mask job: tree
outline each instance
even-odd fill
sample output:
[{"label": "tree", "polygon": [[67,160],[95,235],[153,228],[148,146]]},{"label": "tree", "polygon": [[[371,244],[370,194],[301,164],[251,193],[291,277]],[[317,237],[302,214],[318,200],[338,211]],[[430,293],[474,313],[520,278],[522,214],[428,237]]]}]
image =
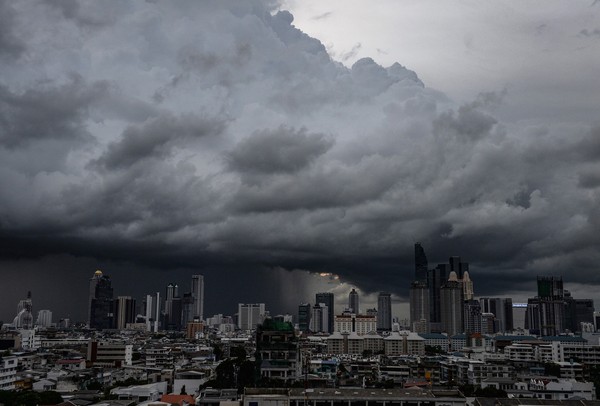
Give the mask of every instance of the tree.
[{"label": "tree", "polygon": [[59,393],[54,391],[45,391],[38,394],[40,395],[39,404],[44,405],[55,405],[63,402],[63,399]]},{"label": "tree", "polygon": [[181,388],[180,395],[187,395],[186,390],[186,388],[184,384]]},{"label": "tree", "polygon": [[497,398],[508,398],[507,394],[504,390],[500,389],[498,389],[492,386],[488,386],[488,387],[481,389],[483,388],[477,388],[474,393],[476,397]]}]

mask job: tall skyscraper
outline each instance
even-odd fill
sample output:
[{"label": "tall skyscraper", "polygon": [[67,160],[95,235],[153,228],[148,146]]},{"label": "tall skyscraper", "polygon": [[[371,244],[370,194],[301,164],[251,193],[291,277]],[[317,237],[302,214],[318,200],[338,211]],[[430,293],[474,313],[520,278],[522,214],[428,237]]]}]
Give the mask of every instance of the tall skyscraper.
[{"label": "tall skyscraper", "polygon": [[248,304],[244,304],[240,303],[238,306],[238,328],[242,330],[252,330],[256,329],[257,325],[263,323],[266,313],[266,308],[264,303]]},{"label": "tall skyscraper", "polygon": [[167,330],[181,330],[182,326],[182,303],[178,290],[178,285],[173,283],[168,284],[166,289],[165,310],[165,316],[164,325]]},{"label": "tall skyscraper", "polygon": [[[479,299],[483,313],[490,313],[494,315],[498,323],[498,330],[501,332],[506,332],[514,330],[513,315],[513,304],[511,298],[481,298]],[[523,324],[519,327],[523,328]]]},{"label": "tall skyscraper", "polygon": [[334,328],[334,317],[335,313],[334,310],[334,294],[330,292],[320,292],[315,295],[315,303],[323,303],[327,306],[328,312],[328,332],[332,333]]},{"label": "tall skyscraper", "polygon": [[[437,324],[441,323],[441,302],[440,289],[447,281],[450,273],[448,264],[438,264],[435,268],[428,271],[428,278],[427,285],[429,289],[430,323]],[[437,330],[436,328],[431,330]]]},{"label": "tall skyscraper", "polygon": [[89,311],[89,327],[93,329],[109,329],[114,327],[113,289],[112,287],[110,278],[102,273],[99,269],[94,274],[90,281],[90,295],[89,302],[90,306]]},{"label": "tall skyscraper", "polygon": [[310,326],[310,331],[317,333],[330,333],[328,326],[328,312],[327,305],[323,303],[318,303],[313,306],[311,311]]},{"label": "tall skyscraper", "polygon": [[452,336],[463,332],[463,306],[464,302],[463,297],[463,288],[455,272],[451,272],[447,282],[440,288],[441,316],[442,330]]},{"label": "tall skyscraper", "polygon": [[188,292],[183,295],[181,302],[182,312],[181,323],[183,327],[187,326],[187,322],[192,322],[194,319],[194,299],[192,293]]},{"label": "tall skyscraper", "polygon": [[353,288],[349,294],[349,302],[348,300],[349,305],[348,306],[354,314],[360,314],[359,303],[359,296],[357,291]]},{"label": "tall skyscraper", "polygon": [[464,326],[463,331],[468,334],[478,333],[482,333],[482,311],[480,302],[474,299],[464,301]]},{"label": "tall skyscraper", "polygon": [[203,275],[192,275],[192,287],[191,291],[194,301],[194,305],[193,309],[194,313],[193,317],[204,321],[204,279]]},{"label": "tall skyscraper", "polygon": [[158,332],[159,330],[161,314],[161,302],[160,293],[158,292],[154,295],[146,295],[145,309],[146,327],[148,331]]},{"label": "tall skyscraper", "polygon": [[565,316],[566,305],[562,278],[548,277],[537,276],[538,297],[528,299],[525,321],[525,328],[530,330],[531,333],[546,336],[558,335],[565,330],[566,314]]},{"label": "tall skyscraper", "polygon": [[461,257],[457,256],[453,256],[449,258],[450,272],[455,272],[457,275],[458,280],[462,280],[463,278],[464,273],[469,271],[469,264],[465,262],[461,262]]},{"label": "tall skyscraper", "polygon": [[418,241],[414,246],[415,270],[414,281],[427,282],[428,263],[426,255],[424,250]]},{"label": "tall skyscraper", "polygon": [[121,330],[126,328],[128,323],[134,323],[136,316],[136,300],[129,296],[118,296],[115,302],[115,309],[114,313],[116,322],[115,325],[116,328]]},{"label": "tall skyscraper", "polygon": [[463,292],[464,300],[467,301],[473,300],[474,296],[473,282],[470,278],[469,272],[468,271],[464,271],[462,279]]},{"label": "tall skyscraper", "polygon": [[298,327],[300,331],[306,333],[310,331],[310,324],[312,312],[311,311],[311,305],[308,303],[300,303],[298,310]]},{"label": "tall skyscraper", "polygon": [[416,281],[411,284],[409,295],[410,305],[410,330],[421,333],[427,333],[429,329],[430,311],[430,302],[429,304],[430,297],[428,288],[426,283],[420,281]]},{"label": "tall skyscraper", "polygon": [[380,292],[378,296],[377,317],[377,331],[391,331],[392,323],[392,307],[391,294],[388,292]]},{"label": "tall skyscraper", "polygon": [[27,298],[20,301],[17,307],[17,314],[13,321],[13,324],[16,328],[28,330],[33,328],[33,315],[32,313],[33,309],[32,304],[31,291],[28,291]]}]

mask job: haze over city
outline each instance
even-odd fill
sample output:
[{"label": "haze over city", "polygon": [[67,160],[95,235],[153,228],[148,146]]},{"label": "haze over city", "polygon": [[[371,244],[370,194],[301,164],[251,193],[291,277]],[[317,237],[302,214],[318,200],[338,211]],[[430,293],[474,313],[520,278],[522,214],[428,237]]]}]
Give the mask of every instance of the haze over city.
[{"label": "haze over city", "polygon": [[376,302],[377,291],[391,291],[397,316],[405,317],[409,287],[414,275],[414,242],[422,242],[432,266],[456,254],[469,263],[476,296],[511,296],[516,303],[534,294],[537,275],[560,275],[574,296],[598,300],[600,252],[600,23],[598,2],[478,2],[384,1],[378,2],[252,1],[113,2],[110,7],[98,2],[0,2],[0,320],[12,321],[18,301],[32,291],[35,308],[51,308],[57,317],[86,320],[89,280],[97,268],[111,276],[115,293],[137,296],[163,290],[170,281],[185,286],[193,274],[205,275],[205,314],[234,313],[238,302],[265,302],[274,313],[295,313],[299,302],[312,300],[316,291],[332,291],[341,302],[354,286],[367,304]]}]

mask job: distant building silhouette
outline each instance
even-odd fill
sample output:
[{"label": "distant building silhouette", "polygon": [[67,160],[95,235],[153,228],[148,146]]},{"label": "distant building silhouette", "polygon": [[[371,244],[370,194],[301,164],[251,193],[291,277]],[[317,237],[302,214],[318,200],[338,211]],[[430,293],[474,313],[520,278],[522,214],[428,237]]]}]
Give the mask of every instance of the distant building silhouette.
[{"label": "distant building silhouette", "polygon": [[94,275],[90,280],[89,313],[89,327],[93,329],[109,329],[114,328],[113,290],[110,279],[107,275],[103,275],[102,271],[97,270]]},{"label": "distant building silhouette", "polygon": [[332,333],[334,330],[334,317],[335,313],[334,302],[335,302],[334,298],[334,294],[330,292],[320,292],[315,295],[315,303],[323,303],[327,306],[328,312],[328,332]]},{"label": "distant building silhouette", "polygon": [[449,276],[448,281],[440,288],[441,316],[442,331],[447,333],[451,336],[464,332],[463,315],[463,301],[464,303],[463,289],[461,283],[458,278],[456,272],[452,271]]},{"label": "distant building silhouette", "polygon": [[423,248],[418,241],[414,246],[415,273],[414,277],[414,281],[418,281],[426,283],[427,281],[428,267],[428,263],[427,258],[425,252]]},{"label": "distant building silhouette", "polygon": [[306,333],[310,331],[310,324],[312,312],[311,311],[311,305],[308,303],[303,303],[299,305],[298,312],[298,325],[299,331]]},{"label": "distant building silhouette", "polygon": [[349,310],[355,314],[359,314],[360,313],[359,304],[359,296],[357,291],[353,288],[349,294],[348,304]]},{"label": "distant building silhouette", "polygon": [[392,304],[391,293],[387,292],[380,292],[378,296],[377,315],[377,330],[381,332],[384,331],[391,331],[392,325]]}]

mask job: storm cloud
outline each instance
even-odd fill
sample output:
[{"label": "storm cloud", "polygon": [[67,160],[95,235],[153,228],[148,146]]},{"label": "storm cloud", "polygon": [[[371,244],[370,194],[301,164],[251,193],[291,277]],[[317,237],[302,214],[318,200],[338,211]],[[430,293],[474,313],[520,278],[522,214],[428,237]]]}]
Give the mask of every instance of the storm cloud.
[{"label": "storm cloud", "polygon": [[[9,24],[0,24],[0,239],[2,244],[0,270],[11,281],[22,268],[35,279],[37,263],[41,279],[46,263],[60,275],[77,275],[83,286],[54,286],[52,290],[83,289],[96,264],[123,281],[143,281],[133,288],[139,294],[164,288],[152,282],[195,272],[206,274],[213,285],[238,277],[247,301],[254,285],[260,297],[293,311],[275,286],[268,294],[258,288],[276,275],[330,272],[368,292],[387,290],[405,297],[412,273],[412,244],[420,240],[433,262],[458,254],[471,263],[476,289],[487,295],[534,289],[531,284],[537,274],[564,274],[569,283],[599,284],[600,135],[598,125],[591,122],[520,120],[498,117],[496,110],[510,90],[483,93],[474,101],[459,104],[423,83],[416,73],[398,63],[384,67],[365,57],[349,68],[331,59],[323,44],[294,27],[292,15],[271,2],[245,1],[123,2],[96,14],[96,2],[73,1],[0,3]],[[2,285],[1,303],[8,318],[19,297]],[[220,311],[221,303],[206,303],[209,310]],[[229,306],[238,298],[228,292]],[[156,276],[142,279],[145,270]]]}]

